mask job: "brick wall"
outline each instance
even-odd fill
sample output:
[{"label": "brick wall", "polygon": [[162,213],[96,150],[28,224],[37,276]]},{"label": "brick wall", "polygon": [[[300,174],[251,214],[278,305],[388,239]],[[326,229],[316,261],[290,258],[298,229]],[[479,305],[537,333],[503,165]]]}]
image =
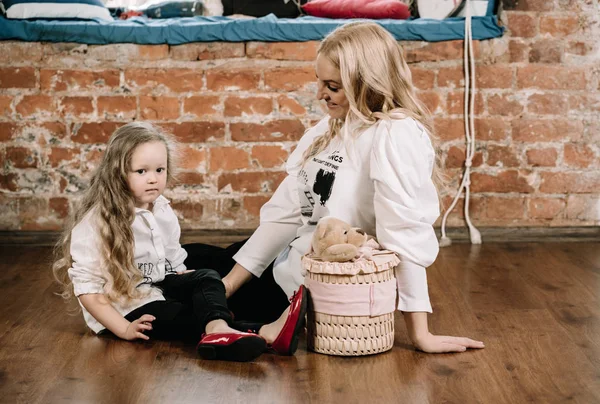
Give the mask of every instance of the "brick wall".
[{"label": "brick wall", "polygon": [[[99,160],[106,140],[117,126],[135,119],[153,121],[172,131],[184,146],[180,183],[167,192],[185,229],[253,228],[257,223],[259,209],[284,177],[283,163],[304,131],[323,114],[314,97],[316,89],[313,65],[317,43],[199,43],[176,46],[144,46],[128,44],[101,46],[66,44],[8,42],[0,42],[0,217],[0,230],[59,230],[78,192]],[[595,2],[558,0],[505,1],[502,19],[508,30],[503,38],[476,43],[477,72],[476,129],[478,141],[472,185],[472,218],[478,226],[587,226],[600,224],[600,66],[598,17],[593,14]],[[462,41],[436,43],[402,42],[420,95],[434,113],[445,168],[456,186],[464,158]],[[459,212],[451,216],[450,226],[462,225],[463,220]]]}]

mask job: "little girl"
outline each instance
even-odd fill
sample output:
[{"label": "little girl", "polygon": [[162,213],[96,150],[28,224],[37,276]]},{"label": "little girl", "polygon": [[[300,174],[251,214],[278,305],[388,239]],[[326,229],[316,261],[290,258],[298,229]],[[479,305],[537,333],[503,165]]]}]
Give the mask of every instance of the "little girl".
[{"label": "little girl", "polygon": [[111,137],[101,162],[59,243],[60,258],[53,265],[54,276],[63,288],[62,297],[68,298],[74,295],[78,298],[87,326],[96,333],[108,331],[125,340],[156,338],[196,340],[199,355],[206,359],[249,361],[255,359],[269,347],[281,354],[292,355],[296,349],[298,336],[303,327],[306,310],[307,292],[301,287],[291,300],[292,304],[276,322],[267,325],[235,322],[227,306],[224,284],[216,271],[209,269],[188,270],[184,264],[187,254],[179,243],[180,227],[176,216],[162,193],[174,172],[174,143],[170,136],[148,123],[134,122],[119,128]]}]

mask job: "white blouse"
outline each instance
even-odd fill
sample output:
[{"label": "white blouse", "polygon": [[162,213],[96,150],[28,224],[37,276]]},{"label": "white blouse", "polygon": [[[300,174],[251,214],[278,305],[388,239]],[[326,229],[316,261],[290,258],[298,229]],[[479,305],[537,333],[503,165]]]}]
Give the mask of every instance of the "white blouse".
[{"label": "white blouse", "polygon": [[[187,270],[183,263],[188,253],[180,246],[180,228],[178,220],[167,199],[161,195],[155,202],[152,211],[136,208],[134,221],[132,227],[134,238],[134,261],[143,276],[143,280],[137,287],[148,294],[140,299],[134,299],[123,302],[113,302],[112,306],[123,316],[136,309],[150,302],[165,299],[160,290],[152,285],[163,280],[167,275],[181,272]],[[70,250],[73,263],[68,273],[74,287],[75,296],[86,294],[103,294],[106,281],[100,250],[100,238],[97,227],[97,210],[93,209],[72,229]],[[104,328],[80,303],[86,323],[96,333],[101,332]]]},{"label": "white blouse", "polygon": [[431,177],[436,156],[426,131],[418,122],[411,118],[380,121],[366,130],[356,139],[332,141],[328,148],[312,158],[302,167],[302,155],[316,137],[328,130],[328,118],[325,118],[305,134],[287,162],[287,176],[269,201],[261,209],[260,226],[233,259],[258,277],[274,259],[274,278],[289,297],[302,284],[301,257],[309,251],[311,240],[317,221],[324,216],[336,217],[375,236],[383,248],[397,252],[402,261],[395,270],[398,286],[398,309],[407,312],[432,311],[427,288],[426,267],[433,264],[440,248],[432,225],[440,214],[438,195]]}]

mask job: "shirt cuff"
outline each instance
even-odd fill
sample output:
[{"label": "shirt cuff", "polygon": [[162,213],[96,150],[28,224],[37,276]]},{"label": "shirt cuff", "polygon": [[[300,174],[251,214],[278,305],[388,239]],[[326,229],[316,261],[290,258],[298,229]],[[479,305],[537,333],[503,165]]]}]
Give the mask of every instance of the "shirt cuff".
[{"label": "shirt cuff", "polygon": [[95,283],[89,283],[85,282],[78,284],[74,285],[74,295],[78,297],[79,296],[85,294],[103,294],[105,293],[102,285]]},{"label": "shirt cuff", "polygon": [[398,310],[406,312],[427,312],[431,313],[432,309],[429,297],[426,272],[425,268],[417,264],[407,261],[402,261],[395,269],[398,291]]}]

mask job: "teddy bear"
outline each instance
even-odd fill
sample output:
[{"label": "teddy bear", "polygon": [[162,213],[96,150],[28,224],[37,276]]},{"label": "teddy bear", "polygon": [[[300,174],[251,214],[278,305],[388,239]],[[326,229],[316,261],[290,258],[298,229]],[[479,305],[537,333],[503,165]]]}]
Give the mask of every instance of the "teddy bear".
[{"label": "teddy bear", "polygon": [[360,255],[359,249],[368,242],[368,237],[366,233],[360,229],[352,227],[347,223],[339,219],[332,217],[324,217],[318,221],[312,240],[312,257],[317,258],[323,261],[338,262],[344,262],[352,260]]}]

